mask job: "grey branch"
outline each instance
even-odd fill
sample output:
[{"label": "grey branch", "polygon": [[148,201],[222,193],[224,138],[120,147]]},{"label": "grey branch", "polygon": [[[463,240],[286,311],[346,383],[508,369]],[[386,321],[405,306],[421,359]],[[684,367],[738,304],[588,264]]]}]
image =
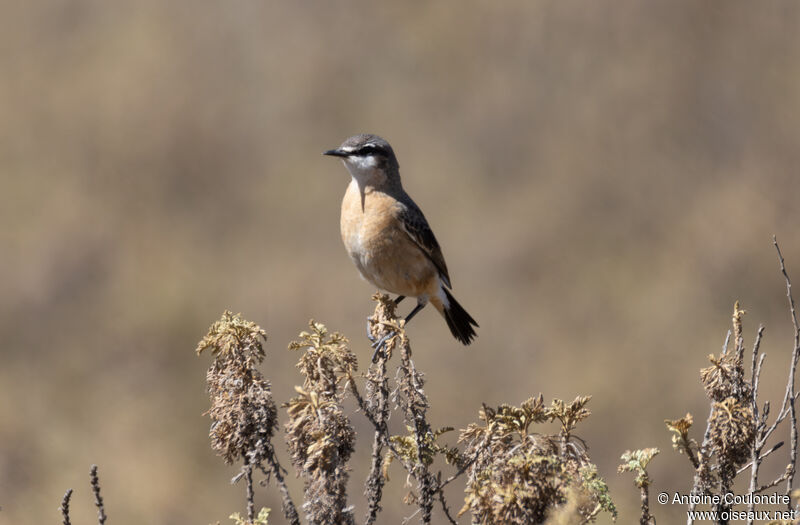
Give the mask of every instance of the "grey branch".
[{"label": "grey branch", "polygon": [[285,471],[281,466],[276,456],[274,448],[270,442],[265,445],[267,450],[266,457],[271,469],[268,471],[260,464],[259,467],[266,476],[274,475],[280,490],[282,498],[282,508],[284,515],[291,525],[300,525],[300,521],[298,513],[287,486],[283,474]]},{"label": "grey branch", "polygon": [[794,346],[792,354],[788,383],[786,392],[780,413],[780,419],[785,418],[787,408],[790,415],[791,425],[791,442],[790,467],[786,479],[786,494],[790,494],[796,469],[798,438],[796,406],[795,381],[795,374],[800,356],[800,329],[791,287],[791,282],[785,267],[785,263],[776,238],[773,236],[773,243],[776,249],[780,264],[781,271],[785,279],[787,294],[794,331]]},{"label": "grey branch", "polygon": [[99,479],[97,473],[98,468],[97,465],[92,465],[90,471],[91,485],[93,493],[95,497],[95,504],[98,509],[98,521],[99,525],[104,525],[107,519],[105,512],[103,500],[100,493],[100,488]]}]

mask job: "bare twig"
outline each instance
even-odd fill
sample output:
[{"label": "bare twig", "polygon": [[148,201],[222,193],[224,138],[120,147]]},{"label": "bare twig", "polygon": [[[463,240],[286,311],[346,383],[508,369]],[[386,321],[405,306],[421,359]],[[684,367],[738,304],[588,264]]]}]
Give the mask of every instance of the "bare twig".
[{"label": "bare twig", "polygon": [[752,352],[751,371],[751,379],[750,383],[753,387],[752,400],[752,406],[754,418],[758,420],[758,413],[757,392],[760,373],[761,365],[765,356],[765,354],[760,355],[760,361],[757,361],[760,345],[765,329],[763,325],[760,325],[758,329]]},{"label": "bare twig", "polygon": [[422,508],[417,508],[412,514],[404,518],[403,517],[402,525],[406,525],[411,522],[411,521],[416,515],[421,513]]},{"label": "bare twig", "polygon": [[731,332],[732,331],[728,330],[724,343],[722,347],[721,355],[725,355],[727,352],[728,347],[730,342]]},{"label": "bare twig", "polygon": [[253,486],[252,467],[247,458],[245,456],[245,463],[243,467],[243,471],[246,483],[246,505],[248,521],[249,523],[253,522],[255,517],[254,494]]},{"label": "bare twig", "polygon": [[442,485],[441,480],[441,474],[440,472],[437,481],[437,486],[439,487],[438,494],[439,500],[441,504],[444,513],[447,518],[452,525],[457,525],[457,521],[456,521],[451,514],[445,498],[443,490],[441,490]]},{"label": "bare twig", "polygon": [[268,472],[263,466],[259,466],[262,472],[268,477],[272,475],[275,477],[282,496],[282,508],[284,515],[291,525],[300,525],[299,515],[290,494],[283,475],[286,471],[282,468],[276,456],[274,448],[271,443],[266,443],[266,460],[270,467]]},{"label": "bare twig", "polygon": [[488,445],[490,434],[487,433],[482,445],[478,448],[472,458],[459,467],[456,473],[450,476],[443,482],[439,481],[435,491],[440,492],[450,483],[465,473],[474,462],[478,460],[483,451]]},{"label": "bare twig", "polygon": [[[785,443],[782,441],[776,444],[769,450],[765,453],[758,457],[759,461],[763,461],[767,457],[777,450],[781,448]],[[737,475],[743,472],[752,467],[752,460],[743,466],[737,471]]]},{"label": "bare twig", "polygon": [[452,517],[446,504],[444,497],[444,488],[449,484],[462,475],[479,459],[488,445],[490,440],[491,434],[487,432],[484,436],[482,443],[478,446],[469,460],[460,465],[458,470],[442,482],[440,471],[437,476],[437,485],[433,493],[438,494],[444,512],[450,522],[455,524],[456,522]]},{"label": "bare twig", "polygon": [[789,465],[786,472],[785,472],[780,476],[771,482],[756,489],[752,494],[757,494],[776,486],[788,478],[788,476],[791,471],[791,465]]},{"label": "bare twig", "polygon": [[[760,454],[764,443],[760,438],[760,434],[763,430],[765,426],[764,421],[759,421],[758,410],[758,403],[757,399],[761,366],[765,357],[763,353],[757,362],[757,358],[761,340],[764,332],[763,325],[759,327],[753,348],[751,366],[751,379],[750,384],[752,385],[751,398],[751,408],[753,415],[753,420],[756,426],[754,437],[751,449],[751,460],[749,464],[751,468],[749,490],[751,494],[756,490],[758,479],[758,474],[761,463],[764,457],[768,456],[775,448],[763,455]],[[748,514],[751,516],[755,508],[755,503],[752,498],[748,504]],[[737,475],[745,469],[744,467],[737,471],[735,475]]]},{"label": "bare twig", "polygon": [[[757,394],[760,383],[761,370],[767,354],[761,354],[756,365],[753,380],[751,383],[753,386],[753,396],[754,418],[757,422],[759,419],[759,411],[757,401]],[[759,433],[763,431],[766,426],[766,421],[769,414],[769,409],[770,405],[768,400],[763,404],[763,411],[761,415],[761,420],[759,423]],[[759,445],[763,447],[763,442]],[[759,336],[760,338],[761,331],[760,330]]]},{"label": "bare twig", "polygon": [[70,500],[74,489],[68,489],[64,495],[61,505],[60,509],[62,514],[63,520],[63,525],[71,525],[69,513]]},{"label": "bare twig", "polygon": [[791,282],[785,267],[785,263],[776,238],[777,237],[773,237],[773,243],[776,249],[780,264],[781,271],[785,279],[787,294],[794,330],[794,345],[786,393],[781,411],[782,414],[788,403],[789,412],[791,417],[791,441],[790,464],[791,469],[786,478],[787,483],[785,493],[790,494],[796,469],[798,438],[796,406],[795,381],[795,374],[800,356],[800,324],[796,313],[795,302],[792,295]]},{"label": "bare twig", "polygon": [[107,518],[105,512],[103,500],[100,493],[100,488],[99,479],[97,473],[98,468],[97,465],[92,465],[90,472],[91,485],[93,493],[95,497],[95,504],[98,509],[98,521],[99,525],[104,525]]}]

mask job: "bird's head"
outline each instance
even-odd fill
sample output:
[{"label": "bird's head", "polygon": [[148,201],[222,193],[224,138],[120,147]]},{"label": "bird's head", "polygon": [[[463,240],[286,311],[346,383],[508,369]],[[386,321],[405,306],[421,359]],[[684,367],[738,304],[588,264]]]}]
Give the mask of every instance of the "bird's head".
[{"label": "bird's head", "polygon": [[367,181],[379,173],[391,178],[396,175],[399,167],[394,153],[389,143],[379,136],[370,134],[360,134],[347,138],[338,148],[326,151],[322,154],[331,156],[340,157],[353,177],[360,181]]}]

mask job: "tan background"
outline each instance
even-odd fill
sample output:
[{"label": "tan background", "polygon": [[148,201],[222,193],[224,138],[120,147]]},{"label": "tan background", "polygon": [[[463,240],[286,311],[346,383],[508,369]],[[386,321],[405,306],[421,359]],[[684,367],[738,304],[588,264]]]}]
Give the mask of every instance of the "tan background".
[{"label": "tan background", "polygon": [[[265,372],[282,402],[299,380],[285,346],[313,317],[349,336],[365,362],[364,319],[371,311],[371,288],[358,278],[338,239],[338,208],[348,177],[340,163],[319,154],[355,132],[375,132],[391,141],[399,157],[406,187],[426,213],[448,258],[456,296],[482,325],[476,343],[466,351],[453,340],[436,312],[424,311],[410,327],[418,366],[428,373],[433,424],[463,427],[475,419],[480,403],[518,402],[541,391],[548,398],[593,394],[593,416],[580,430],[627,523],[636,519],[637,496],[630,477],[615,474],[619,456],[626,448],[658,446],[663,453],[653,461],[654,490],[686,490],[692,477],[687,461],[673,452],[662,420],[692,412],[701,421],[708,410],[696,372],[722,344],[735,298],[746,307],[748,344],[759,321],[766,323],[764,395],[776,400],[782,394],[792,332],[771,236],[777,234],[796,280],[800,283],[800,138],[800,5],[793,2],[530,2],[372,3],[55,0],[5,3],[0,21],[0,310],[0,523],[54,523],[64,489],[75,487],[73,523],[93,521],[87,475],[90,463],[99,463],[108,513],[115,523],[206,524],[243,509],[243,488],[227,483],[234,471],[212,455],[206,435],[204,372],[210,360],[193,356],[194,346],[225,307],[261,324],[270,334]],[[351,489],[360,521],[367,426],[359,413],[353,417],[361,437]],[[400,504],[403,476],[397,471],[385,500],[387,524],[411,512]],[[660,524],[682,521],[682,509],[653,505]],[[258,495],[282,522],[273,488]],[[459,489],[450,502],[460,508]]]}]

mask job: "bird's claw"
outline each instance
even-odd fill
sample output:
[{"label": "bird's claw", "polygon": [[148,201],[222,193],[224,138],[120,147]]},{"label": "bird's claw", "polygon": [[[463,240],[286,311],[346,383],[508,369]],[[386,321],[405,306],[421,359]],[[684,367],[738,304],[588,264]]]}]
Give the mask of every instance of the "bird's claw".
[{"label": "bird's claw", "polygon": [[372,348],[378,348],[384,345],[386,341],[398,334],[397,333],[393,331],[386,335],[385,335],[378,340],[373,342],[371,345]]},{"label": "bird's claw", "polygon": [[366,336],[368,340],[372,343],[375,343],[376,339],[372,334],[371,327],[372,329],[372,324],[371,317],[367,317],[366,332]]},{"label": "bird's claw", "polygon": [[377,362],[378,354],[384,350],[385,344],[389,339],[397,335],[397,332],[392,332],[385,335],[378,340],[373,342],[371,346],[374,350],[372,358],[373,363]]}]

